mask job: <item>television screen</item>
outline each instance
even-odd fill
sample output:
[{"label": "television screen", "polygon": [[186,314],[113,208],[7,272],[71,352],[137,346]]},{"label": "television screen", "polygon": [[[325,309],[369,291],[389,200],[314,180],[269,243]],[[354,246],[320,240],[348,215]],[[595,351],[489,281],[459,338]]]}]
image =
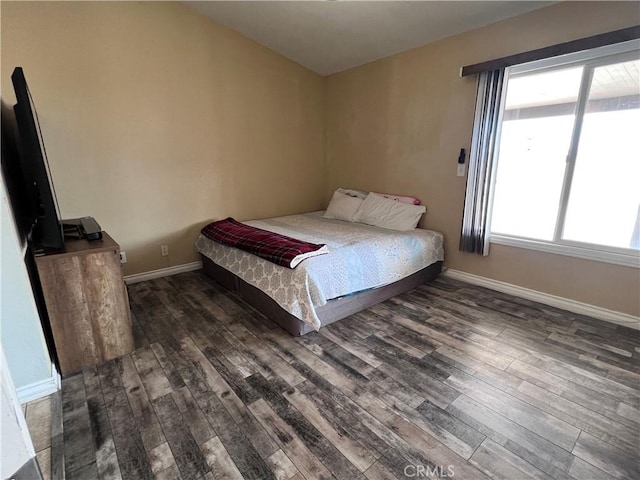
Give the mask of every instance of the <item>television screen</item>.
[{"label": "television screen", "polygon": [[64,239],[62,227],[59,220],[60,216],[48,162],[36,110],[22,68],[16,67],[11,77],[15,92],[17,101],[14,109],[18,133],[18,147],[21,167],[25,182],[26,197],[28,198],[31,224],[30,241],[35,251],[58,250],[64,249]]},{"label": "television screen", "polygon": [[23,245],[30,234],[35,217],[35,212],[31,204],[31,198],[25,184],[25,180],[18,150],[17,128],[14,111],[2,99],[1,106],[1,118],[0,122],[1,132],[1,144],[2,172],[4,181],[20,240]]}]

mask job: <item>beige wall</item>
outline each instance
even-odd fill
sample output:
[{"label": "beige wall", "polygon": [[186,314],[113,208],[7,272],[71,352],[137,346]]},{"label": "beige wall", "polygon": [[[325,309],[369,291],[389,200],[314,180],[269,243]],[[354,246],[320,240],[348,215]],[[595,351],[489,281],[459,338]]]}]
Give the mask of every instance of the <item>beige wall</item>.
[{"label": "beige wall", "polygon": [[[240,220],[315,210],[323,207],[324,185],[324,84],[319,76],[233,32],[219,26],[182,5],[171,3],[127,2],[75,2],[15,3],[1,2],[2,99],[13,105],[15,99],[9,78],[14,66],[23,67],[38,109],[62,216],[68,218],[92,214],[127,253],[126,275],[196,261],[193,244],[200,227],[209,220],[233,215]],[[160,244],[169,244],[169,257],[160,257]]]},{"label": "beige wall", "polygon": [[476,79],[457,77],[461,66],[621,28],[640,23],[638,2],[567,2],[536,11],[337,74],[327,77],[326,130],[326,157],[328,176],[325,200],[337,186],[415,195],[422,198],[428,209],[423,225],[445,233],[445,264],[451,268],[634,315],[640,315],[640,275],[638,269],[496,245],[491,246],[491,255],[484,257],[458,252],[458,246],[464,197],[465,178],[456,176],[456,161],[460,148],[469,148],[473,119]]},{"label": "beige wall", "polygon": [[[559,4],[322,79],[315,74],[180,5],[171,3],[11,2],[1,1],[2,98],[14,102],[9,76],[15,65],[23,66],[36,100],[63,217],[93,215],[127,252],[126,275],[195,261],[193,242],[200,227],[210,219],[232,215],[241,220],[321,209],[338,185],[421,196],[429,209],[423,225],[446,233],[446,264],[452,268],[638,316],[639,270],[495,245],[487,258],[457,252],[465,179],[454,176],[459,148],[469,148],[475,92],[475,78],[457,78],[460,66],[632,25],[638,22],[638,3],[587,2]],[[160,257],[160,244],[170,245],[170,257]]]}]

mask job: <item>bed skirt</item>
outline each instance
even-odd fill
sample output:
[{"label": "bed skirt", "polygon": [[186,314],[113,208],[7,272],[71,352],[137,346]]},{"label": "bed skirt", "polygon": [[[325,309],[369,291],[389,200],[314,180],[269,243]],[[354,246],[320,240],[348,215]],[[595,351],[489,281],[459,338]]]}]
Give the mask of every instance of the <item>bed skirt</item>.
[{"label": "bed skirt", "polygon": [[[412,289],[438,276],[442,268],[442,262],[437,262],[403,279],[385,286],[367,290],[362,292],[330,300],[324,305],[316,308],[316,313],[323,326],[327,325]],[[312,326],[302,321],[285,310],[270,297],[256,287],[249,284],[224,268],[216,264],[209,258],[201,254],[204,272],[226,288],[236,293],[246,302],[294,336],[301,336],[314,330]]]}]

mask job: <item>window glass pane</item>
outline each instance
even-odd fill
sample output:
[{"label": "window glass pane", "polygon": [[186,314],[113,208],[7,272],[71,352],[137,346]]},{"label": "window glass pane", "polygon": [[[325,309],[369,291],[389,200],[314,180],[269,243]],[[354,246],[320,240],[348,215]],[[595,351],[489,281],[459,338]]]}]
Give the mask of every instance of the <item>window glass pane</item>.
[{"label": "window glass pane", "polygon": [[491,232],[544,240],[553,240],[565,168],[575,117],[575,109],[583,70],[581,66],[515,76],[509,79],[500,143],[492,216]]},{"label": "window glass pane", "polygon": [[636,229],[640,209],[640,155],[638,147],[640,120],[640,60],[595,67],[583,123],[563,235],[565,239],[616,247],[639,249]]}]

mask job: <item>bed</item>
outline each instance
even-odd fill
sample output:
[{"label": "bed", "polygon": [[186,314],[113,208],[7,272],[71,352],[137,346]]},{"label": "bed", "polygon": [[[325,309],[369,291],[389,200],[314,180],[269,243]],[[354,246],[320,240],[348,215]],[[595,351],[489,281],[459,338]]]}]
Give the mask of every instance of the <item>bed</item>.
[{"label": "bed", "polygon": [[440,273],[444,255],[442,234],[424,229],[400,232],[363,224],[323,218],[322,211],[269,219],[244,222],[248,225],[309,242],[326,244],[330,253],[306,259],[293,269],[280,266],[249,253],[214,241],[200,234],[195,246],[201,255],[205,273],[227,288],[238,293],[241,298],[295,336],[303,335],[413,288],[435,277]]}]

